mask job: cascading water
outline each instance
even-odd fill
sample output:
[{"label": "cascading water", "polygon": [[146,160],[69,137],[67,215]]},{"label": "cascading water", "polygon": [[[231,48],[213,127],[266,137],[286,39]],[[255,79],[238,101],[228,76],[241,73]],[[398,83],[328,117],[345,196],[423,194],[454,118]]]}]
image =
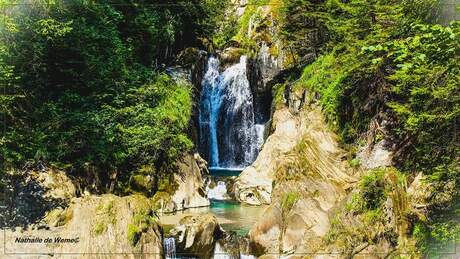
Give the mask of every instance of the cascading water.
[{"label": "cascading water", "polygon": [[169,238],[164,238],[163,244],[164,248],[164,252],[165,256],[166,259],[175,259],[176,257],[176,250],[175,239],[171,237],[167,237]]},{"label": "cascading water", "polygon": [[219,200],[226,200],[230,199],[230,198],[227,191],[226,183],[223,181],[218,181],[215,187],[210,187],[211,184],[209,183],[206,188],[207,195],[208,199]]},{"label": "cascading water", "polygon": [[253,98],[246,72],[246,56],[241,56],[240,62],[228,68],[220,74],[219,70],[220,62],[216,57],[210,57],[208,61],[206,73],[202,82],[203,87],[200,98],[200,110],[199,114],[200,136],[200,149],[209,162],[210,167],[237,168],[241,168],[249,165],[255,160],[260,146],[260,132],[258,137],[254,116]]}]

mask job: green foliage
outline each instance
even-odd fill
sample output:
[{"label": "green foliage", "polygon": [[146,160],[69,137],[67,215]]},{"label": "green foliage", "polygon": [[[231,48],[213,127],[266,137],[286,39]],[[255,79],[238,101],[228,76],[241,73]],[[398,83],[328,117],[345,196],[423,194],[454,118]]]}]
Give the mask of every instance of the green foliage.
[{"label": "green foliage", "polygon": [[355,201],[355,204],[359,206],[354,208],[357,211],[373,210],[378,209],[387,198],[387,194],[385,182],[386,169],[376,169],[371,171],[367,174],[362,177],[359,186],[359,195],[355,199],[360,201]]},{"label": "green foliage", "polygon": [[349,159],[349,164],[351,167],[356,169],[359,168],[361,163],[359,159],[358,158],[354,158],[350,160]]},{"label": "green foliage", "polygon": [[407,167],[414,167],[418,169],[430,170],[439,165],[448,165],[457,158],[460,150],[457,138],[457,125],[460,119],[460,83],[460,64],[459,60],[460,48],[460,23],[454,23],[451,27],[433,26],[418,26],[420,32],[415,36],[401,41],[389,43],[389,57],[398,69],[389,78],[393,84],[392,92],[395,96],[394,101],[388,104],[401,123],[395,132],[400,138],[407,137],[417,149],[410,151],[409,163],[405,163]]},{"label": "green foliage", "polygon": [[[331,234],[331,239],[340,240],[339,236],[347,236],[342,245],[348,248],[363,240],[374,240],[383,230],[374,225],[385,224],[381,218],[383,202],[389,199],[393,202],[398,235],[404,238],[406,231],[411,228],[409,199],[406,190],[410,173],[422,172],[439,187],[448,182],[458,185],[459,173],[460,142],[457,135],[460,110],[460,70],[459,22],[454,22],[446,27],[430,23],[436,21],[438,0],[370,1],[353,0],[349,1],[326,0],[322,1],[286,0],[281,12],[282,18],[281,28],[284,40],[300,61],[303,56],[312,54],[318,57],[310,64],[306,65],[300,79],[294,83],[294,87],[304,87],[314,93],[326,114],[328,121],[340,135],[344,143],[357,146],[369,141],[376,143],[384,139],[392,143],[397,153],[394,160],[400,170],[407,172],[407,176],[394,169],[376,169],[363,176],[358,189],[346,206],[346,210],[357,215],[366,226],[362,229],[347,226],[347,222],[338,222],[340,229]],[[420,226],[416,227],[415,235],[431,235],[430,225],[426,225],[428,229],[425,233]],[[453,237],[453,233],[444,231],[439,229],[440,236]],[[367,235],[368,225],[375,234]],[[387,131],[379,130],[383,122]]]},{"label": "green foliage", "polygon": [[283,104],[284,102],[284,94],[286,85],[284,84],[277,84],[272,88],[273,102],[273,103],[275,107],[276,108]]},{"label": "green foliage", "polygon": [[278,51],[277,46],[275,46],[273,37],[277,37],[269,28],[273,28],[277,26],[275,21],[270,17],[276,17],[279,9],[283,5],[283,0],[249,0],[245,7],[244,11],[240,17],[234,14],[230,14],[225,20],[224,27],[216,34],[215,41],[218,46],[224,47],[228,44],[234,44],[235,42],[244,50],[246,55],[253,56],[257,54],[262,40],[270,46],[269,50],[273,55]]},{"label": "green foliage", "polygon": [[[458,159],[460,151],[456,127],[458,125],[460,96],[459,83],[459,24],[454,22],[448,27],[423,23],[433,18],[429,15],[438,1],[422,0],[424,1],[403,1],[399,4],[376,1],[366,4],[359,1],[349,1],[345,3],[337,1],[327,1],[317,4],[303,1],[299,8],[292,11],[306,10],[301,16],[324,24],[329,36],[337,35],[327,39],[327,43],[321,50],[325,52],[311,64],[305,67],[302,77],[297,83],[297,87],[305,87],[319,94],[319,100],[329,120],[341,134],[342,140],[346,143],[355,143],[368,131],[370,122],[384,114],[392,120],[391,135],[402,150],[396,159],[405,171],[422,170],[439,178],[458,177]],[[292,28],[285,28],[289,34],[305,33]],[[377,142],[385,137],[377,134],[373,140]],[[401,16],[401,10],[409,10],[407,16]],[[368,24],[363,24],[368,14],[371,19]],[[292,16],[298,23],[303,20]],[[388,11],[392,5],[394,10]],[[287,14],[292,14],[288,9]]]},{"label": "green foliage", "polygon": [[93,228],[93,232],[95,235],[99,235],[103,234],[106,230],[107,228],[107,224],[106,226],[105,222],[101,221],[102,222],[97,222],[95,226]]},{"label": "green foliage", "polygon": [[129,241],[132,246],[135,246],[144,232],[148,231],[148,229],[156,223],[152,210],[148,209],[143,209],[145,210],[141,210],[134,215],[131,223],[129,225],[128,223],[127,237]]},{"label": "green foliage", "polygon": [[135,246],[139,240],[140,238],[141,232],[140,232],[138,227],[132,224],[128,224],[127,236],[129,243],[130,241],[131,246]]},{"label": "green foliage", "polygon": [[452,252],[459,243],[460,245],[460,226],[459,222],[460,218],[460,204],[457,199],[451,209],[442,215],[438,215],[430,222],[418,222],[414,228],[412,234],[415,239],[420,250],[430,258],[442,258],[443,254]]},{"label": "green foliage", "polygon": [[289,212],[295,204],[299,199],[301,197],[299,193],[297,192],[286,192],[288,193],[284,193],[281,202],[281,206],[283,209],[283,211]]},{"label": "green foliage", "polygon": [[440,0],[403,0],[401,5],[402,7],[402,11],[405,15],[404,19],[409,22],[413,21],[422,22],[426,22],[433,21],[437,20],[440,2]]},{"label": "green foliage", "polygon": [[429,227],[429,237],[426,249],[427,249],[426,254],[430,256],[430,258],[441,258],[442,253],[446,253],[454,251],[456,245],[460,243],[460,225],[458,221],[450,221],[446,222],[442,222],[433,224]]},{"label": "green foliage", "polygon": [[77,0],[27,3],[27,8],[16,8],[13,1],[2,1],[0,7],[7,9],[1,16],[0,67],[0,81],[2,93],[0,97],[0,117],[6,126],[1,138],[2,163],[8,166],[18,166],[29,160],[43,160],[71,170],[81,170],[87,165],[95,165],[103,174],[109,171],[120,171],[122,180],[128,181],[130,174],[145,165],[159,168],[193,146],[188,136],[188,130],[192,109],[192,87],[184,82],[177,82],[161,72],[164,63],[170,63],[176,53],[187,46],[199,46],[202,38],[212,33],[218,18],[214,15],[219,12],[223,15],[223,2],[211,0],[200,2],[182,0],[157,4],[147,3],[134,3],[122,0],[115,2]]}]

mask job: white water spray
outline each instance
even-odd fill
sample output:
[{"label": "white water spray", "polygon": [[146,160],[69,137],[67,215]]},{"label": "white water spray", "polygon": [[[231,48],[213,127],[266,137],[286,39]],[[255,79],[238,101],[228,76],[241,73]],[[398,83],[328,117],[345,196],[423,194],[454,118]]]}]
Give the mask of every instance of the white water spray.
[{"label": "white water spray", "polygon": [[220,74],[219,69],[219,60],[213,56],[208,59],[207,70],[202,81],[203,89],[201,93],[199,118],[200,130],[200,146],[207,154],[209,163],[211,167],[221,167],[232,168],[244,167],[250,164],[254,161],[259,150],[260,142],[256,129],[254,115],[253,98],[246,72],[246,56],[241,56],[240,62],[228,68]]}]

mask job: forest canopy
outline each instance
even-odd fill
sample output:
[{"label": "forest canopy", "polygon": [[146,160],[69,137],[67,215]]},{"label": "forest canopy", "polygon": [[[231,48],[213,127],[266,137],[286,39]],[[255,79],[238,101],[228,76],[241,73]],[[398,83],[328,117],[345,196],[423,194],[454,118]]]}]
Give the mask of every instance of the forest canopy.
[{"label": "forest canopy", "polygon": [[193,144],[187,134],[192,108],[192,86],[185,82],[175,81],[161,71],[174,60],[174,56],[186,46],[201,46],[200,38],[210,33],[225,1],[143,1],[136,3],[132,1],[88,1],[84,0],[54,1],[0,1],[2,10],[0,52],[0,80],[3,93],[0,98],[2,124],[6,125],[1,138],[2,164],[8,167],[21,166],[28,161],[41,161],[54,164],[62,168],[77,169],[89,164],[103,170],[130,171],[146,164],[159,166],[191,148]]}]

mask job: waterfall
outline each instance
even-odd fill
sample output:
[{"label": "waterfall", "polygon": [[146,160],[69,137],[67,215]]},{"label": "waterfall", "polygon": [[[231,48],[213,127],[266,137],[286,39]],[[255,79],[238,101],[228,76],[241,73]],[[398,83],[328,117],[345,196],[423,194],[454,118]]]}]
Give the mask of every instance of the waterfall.
[{"label": "waterfall", "polygon": [[230,199],[230,198],[227,193],[227,190],[226,183],[222,181],[218,181],[216,186],[214,188],[210,188],[210,182],[206,188],[207,193],[207,197],[210,199],[219,200],[226,200]]},{"label": "waterfall", "polygon": [[232,258],[222,247],[218,241],[215,246],[213,259],[230,259]]},{"label": "waterfall", "polygon": [[[218,242],[217,241],[214,250],[214,254],[213,259],[230,259],[235,258],[235,255],[232,256],[229,252],[225,250],[223,246]],[[239,254],[239,258],[242,259],[255,259],[256,257],[252,255],[250,255],[244,254],[240,252]]]},{"label": "waterfall", "polygon": [[257,145],[260,150],[264,142],[265,128],[265,124],[257,124],[255,125],[257,140]]},{"label": "waterfall", "polygon": [[176,250],[175,239],[171,237],[167,237],[169,238],[164,238],[163,244],[164,246],[165,259],[175,259],[176,257]]},{"label": "waterfall", "polygon": [[241,56],[240,62],[228,68],[224,72],[219,72],[220,61],[215,57],[209,57],[207,65],[207,69],[202,82],[203,88],[201,92],[199,114],[200,138],[200,149],[209,162],[210,167],[237,168],[241,168],[250,164],[254,161],[259,150],[259,145],[254,116],[253,98],[246,72],[246,56]]}]

